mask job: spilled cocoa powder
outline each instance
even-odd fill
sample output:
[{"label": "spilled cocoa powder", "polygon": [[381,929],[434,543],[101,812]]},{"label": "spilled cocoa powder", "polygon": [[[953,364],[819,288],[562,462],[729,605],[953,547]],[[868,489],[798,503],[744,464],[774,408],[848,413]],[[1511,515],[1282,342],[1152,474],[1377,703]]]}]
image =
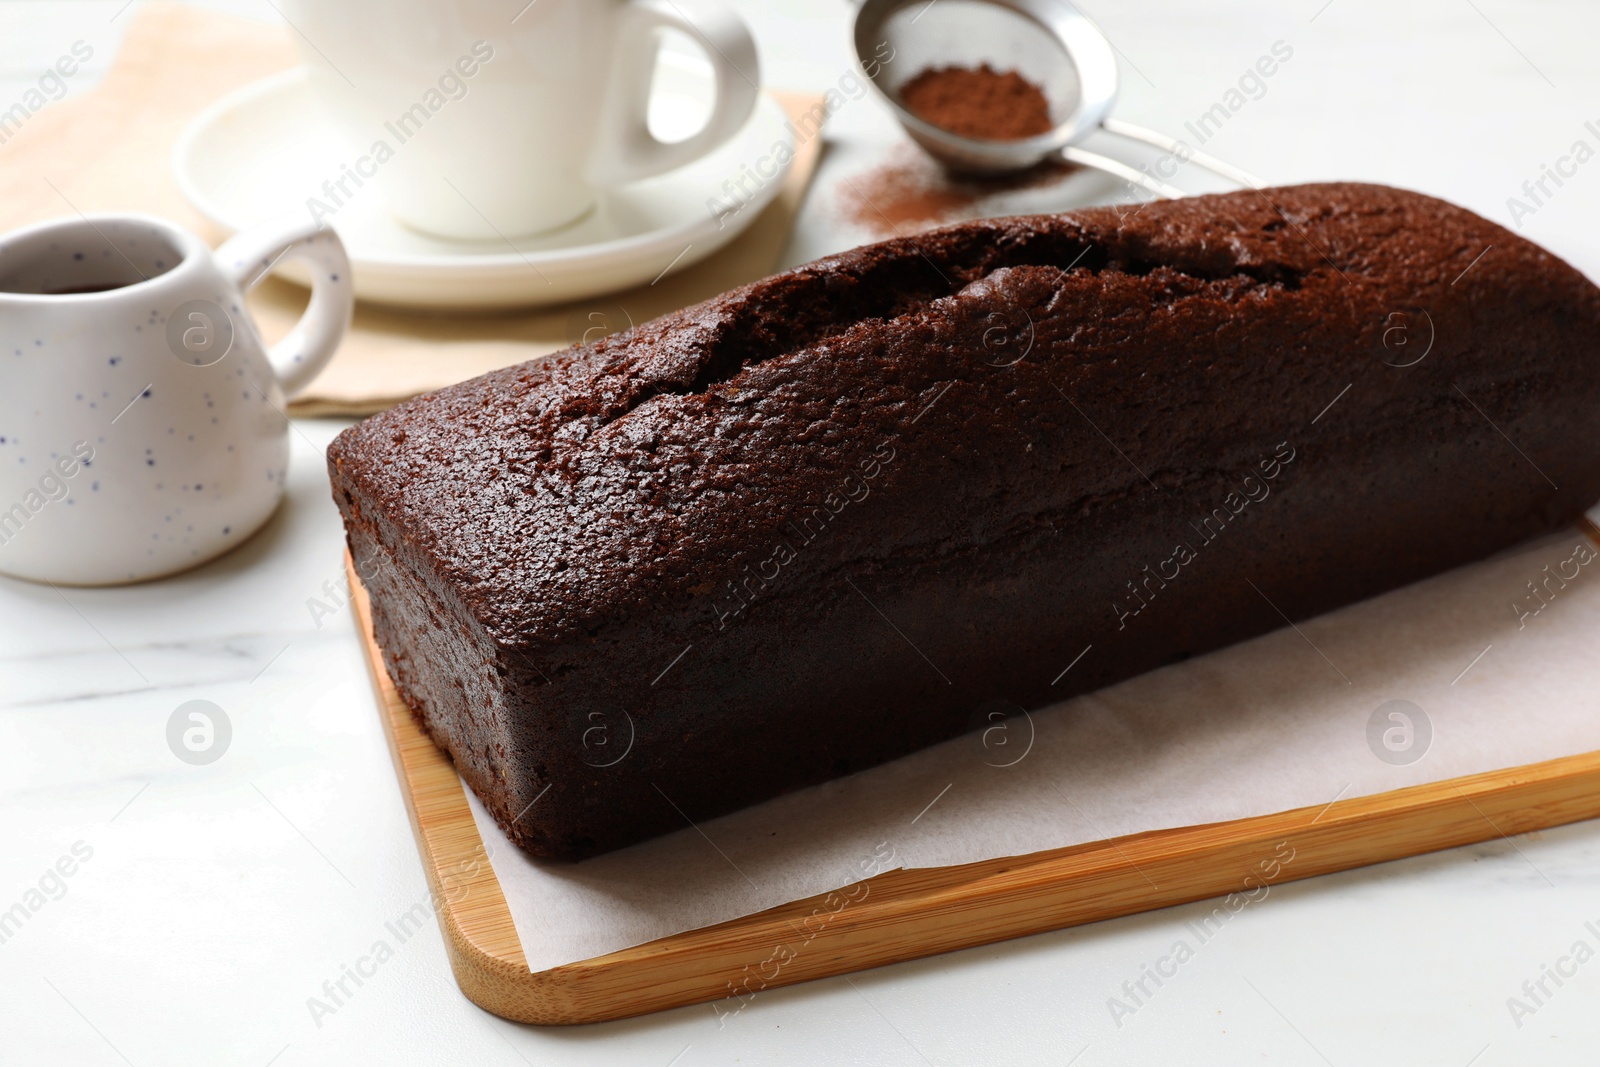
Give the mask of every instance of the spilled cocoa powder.
[{"label": "spilled cocoa powder", "polygon": [[862,174],[842,180],[835,188],[835,208],[845,222],[881,237],[908,236],[923,230],[996,213],[988,202],[1001,195],[1050,186],[1066,179],[1080,168],[1057,158],[1048,160],[1020,173],[994,176],[951,175],[930,158],[907,143],[893,147],[884,162]]},{"label": "spilled cocoa powder", "polygon": [[1023,139],[1050,132],[1055,126],[1050,117],[1048,100],[1041,88],[1014,71],[999,72],[985,63],[976,68],[956,66],[924,69],[899,89],[900,100],[907,109],[925,121],[957,135],[982,140],[1007,141]]}]

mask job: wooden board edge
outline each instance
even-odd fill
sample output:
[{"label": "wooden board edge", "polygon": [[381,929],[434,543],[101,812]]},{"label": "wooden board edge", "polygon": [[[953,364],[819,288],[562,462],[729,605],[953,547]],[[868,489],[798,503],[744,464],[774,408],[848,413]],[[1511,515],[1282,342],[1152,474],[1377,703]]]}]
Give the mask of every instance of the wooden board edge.
[{"label": "wooden board edge", "polygon": [[510,912],[451,758],[429,738],[394,688],[373,635],[369,597],[347,550],[344,560],[360,644],[379,707],[380,717],[451,964],[459,986],[475,1002],[493,1011],[505,988],[524,985],[532,979]]},{"label": "wooden board edge", "polygon": [[347,555],[346,563],[367,661],[456,979],[469,999],[495,1014],[523,1023],[568,1024],[618,1019],[695,1003],[727,1000],[712,1007],[725,1022],[763,990],[1203,899],[1220,899],[1209,920],[1219,922],[1283,883],[1600,816],[1600,751],[1235,821],[1177,828],[954,867],[892,871],[839,890],[550,970],[531,972],[452,762],[430,740],[394,689],[371,633],[370,604]]}]

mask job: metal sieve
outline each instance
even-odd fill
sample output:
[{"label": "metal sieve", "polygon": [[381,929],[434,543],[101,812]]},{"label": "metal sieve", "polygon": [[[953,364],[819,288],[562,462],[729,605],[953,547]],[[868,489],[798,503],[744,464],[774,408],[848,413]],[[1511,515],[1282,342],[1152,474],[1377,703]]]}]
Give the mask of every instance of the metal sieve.
[{"label": "metal sieve", "polygon": [[[864,0],[854,20],[853,41],[860,69],[913,140],[951,171],[998,175],[1022,170],[1053,157],[1104,171],[1164,198],[1180,198],[1186,193],[1127,163],[1077,147],[1077,142],[1098,130],[1161,148],[1241,186],[1260,188],[1264,183],[1255,176],[1158,132],[1110,118],[1119,78],[1114,50],[1097,27],[1066,0]],[[1044,91],[1055,127],[1047,133],[1019,140],[983,140],[952,133],[913,114],[901,102],[900,89],[917,74],[934,67],[985,65],[1015,71]]]}]

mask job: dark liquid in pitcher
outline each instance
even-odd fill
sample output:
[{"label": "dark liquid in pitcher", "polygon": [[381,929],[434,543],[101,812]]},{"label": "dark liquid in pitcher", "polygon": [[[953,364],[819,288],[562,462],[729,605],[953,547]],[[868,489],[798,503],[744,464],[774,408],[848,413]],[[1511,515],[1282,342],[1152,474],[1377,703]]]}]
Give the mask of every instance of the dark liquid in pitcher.
[{"label": "dark liquid in pitcher", "polygon": [[110,283],[47,289],[41,290],[39,295],[74,295],[108,291],[124,287],[123,283]]}]

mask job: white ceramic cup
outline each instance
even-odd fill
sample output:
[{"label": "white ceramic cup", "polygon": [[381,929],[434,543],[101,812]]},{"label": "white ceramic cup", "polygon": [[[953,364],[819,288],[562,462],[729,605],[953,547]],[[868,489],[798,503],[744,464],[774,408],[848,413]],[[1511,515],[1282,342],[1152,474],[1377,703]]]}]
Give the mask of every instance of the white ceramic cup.
[{"label": "white ceramic cup", "polygon": [[[330,358],[350,321],[353,305],[348,259],[336,235],[303,219],[238,234],[214,253],[199,237],[154,216],[122,214],[71,217],[0,235],[0,573],[75,586],[113,584],[153,578],[195,566],[238,545],[267,520],[283,495],[289,451],[285,398],[307,384]],[[277,258],[305,259],[315,276],[309,308],[290,334],[268,351],[245,310],[244,295]]]},{"label": "white ceramic cup", "polygon": [[[595,189],[639,179],[687,164],[721,145],[743,125],[755,106],[760,78],[754,42],[743,22],[715,0],[379,0],[285,0],[283,9],[307,68],[313,93],[348,146],[350,157],[307,205],[320,220],[374,183],[396,217],[416,229],[451,238],[498,240],[551,230],[581,217],[595,201]],[[710,118],[698,132],[679,142],[662,142],[650,133],[646,119],[656,56],[664,30],[682,31],[706,53],[717,83]]]}]

